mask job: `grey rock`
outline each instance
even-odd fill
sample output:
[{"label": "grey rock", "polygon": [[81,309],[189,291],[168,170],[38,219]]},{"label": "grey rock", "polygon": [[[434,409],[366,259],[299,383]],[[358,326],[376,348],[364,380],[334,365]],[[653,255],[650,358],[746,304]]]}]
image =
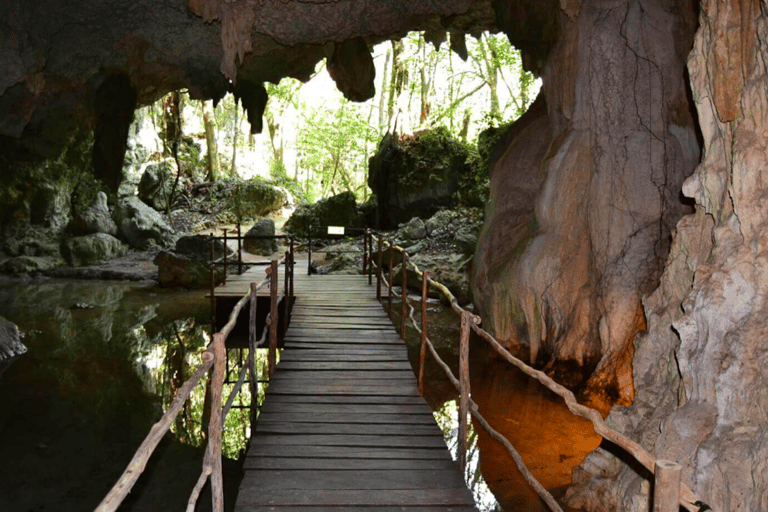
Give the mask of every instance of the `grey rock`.
[{"label": "grey rock", "polygon": [[157,210],[164,210],[167,206],[168,202],[174,183],[174,177],[169,162],[166,161],[157,163],[151,163],[146,166],[138,185],[138,195],[140,199],[148,205]]},{"label": "grey rock", "polygon": [[107,197],[103,191],[99,191],[91,205],[79,215],[75,217],[70,225],[73,232],[84,235],[98,233],[105,233],[113,236],[117,235],[118,231],[117,226],[112,218],[108,208]]},{"label": "grey rock", "polygon": [[62,247],[62,253],[67,262],[71,265],[76,267],[97,264],[125,254],[126,248],[117,238],[105,233],[95,233],[93,234],[72,238],[63,242]]},{"label": "grey rock", "polygon": [[22,274],[46,271],[63,264],[63,260],[59,257],[41,256],[19,256],[5,261],[0,268],[1,272],[13,274]]},{"label": "grey rock", "polygon": [[[211,274],[208,260],[199,259],[194,257],[163,250],[153,260],[158,267],[158,283],[163,287],[205,288],[210,286]],[[224,275],[224,267],[216,267],[214,276],[215,284],[221,283]]]},{"label": "grey rock", "polygon": [[448,227],[457,217],[457,213],[452,210],[440,210],[425,222],[426,231],[428,236],[436,236],[436,234]]},{"label": "grey rock", "polygon": [[158,212],[145,204],[136,196],[120,199],[115,209],[113,217],[118,227],[119,232],[132,247],[143,250],[153,245],[168,246],[174,239],[174,230],[169,226]]},{"label": "grey rock", "polygon": [[[270,255],[278,251],[278,247],[276,239],[253,239],[245,238],[243,245],[244,250],[253,254],[266,255]],[[245,236],[275,236],[275,226],[273,220],[266,218],[260,218],[255,223],[247,232]]]},{"label": "grey rock", "polygon": [[427,232],[424,221],[418,217],[414,217],[404,224],[400,225],[399,236],[406,240],[416,240],[425,238],[427,236]]},{"label": "grey rock", "polygon": [[21,342],[21,337],[18,328],[15,324],[0,316],[0,377],[10,365],[14,359],[23,354],[27,351],[27,347]]},{"label": "grey rock", "polygon": [[478,237],[477,230],[469,226],[465,225],[460,227],[455,233],[454,238],[454,242],[457,248],[463,253],[467,255],[472,255],[475,251]]}]

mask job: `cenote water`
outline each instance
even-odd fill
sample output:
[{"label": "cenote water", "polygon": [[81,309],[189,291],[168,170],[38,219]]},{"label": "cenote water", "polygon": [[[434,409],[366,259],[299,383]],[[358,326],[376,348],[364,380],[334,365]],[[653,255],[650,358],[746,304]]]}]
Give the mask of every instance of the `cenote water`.
[{"label": "cenote water", "polygon": [[[121,474],[147,432],[169,404],[175,391],[194,370],[209,339],[209,304],[201,291],[164,290],[152,285],[121,282],[62,280],[19,281],[5,279],[0,287],[0,315],[17,324],[28,349],[0,377],[0,511],[78,511],[94,509]],[[557,496],[570,481],[570,469],[600,442],[588,423],[572,416],[559,399],[488,352],[484,343],[472,343],[471,393],[487,420],[516,446],[534,475]],[[205,382],[198,386],[121,510],[183,510],[201,469],[204,438]],[[548,510],[525,484],[503,447],[470,423],[469,462],[464,476],[480,510],[535,512]],[[458,451],[456,393],[435,363],[427,363],[426,397],[455,459]],[[228,416],[224,431],[225,471],[225,495],[231,511],[241,473],[241,458],[248,438],[247,409],[234,408]],[[443,358],[457,371],[458,317],[435,301],[430,303],[430,334]],[[416,331],[408,335],[412,363],[416,363]],[[233,381],[240,353],[229,351]],[[210,509],[210,499],[202,495],[198,510]],[[234,405],[246,405],[250,399],[247,389]]]},{"label": "cenote water", "polygon": [[[114,484],[153,423],[158,419],[178,388],[200,362],[201,352],[208,343],[209,305],[201,291],[167,291],[151,285],[120,282],[62,280],[45,280],[28,283],[5,279],[0,290],[0,315],[17,324],[28,349],[0,377],[0,511],[93,510]],[[122,510],[183,510],[202,466],[204,384],[197,387],[168,437],[161,445]],[[224,439],[226,456],[235,460],[246,445],[245,409],[233,409],[228,418]],[[233,498],[240,472],[237,462],[226,460],[228,494]],[[210,509],[210,500],[201,499],[199,510]]]}]

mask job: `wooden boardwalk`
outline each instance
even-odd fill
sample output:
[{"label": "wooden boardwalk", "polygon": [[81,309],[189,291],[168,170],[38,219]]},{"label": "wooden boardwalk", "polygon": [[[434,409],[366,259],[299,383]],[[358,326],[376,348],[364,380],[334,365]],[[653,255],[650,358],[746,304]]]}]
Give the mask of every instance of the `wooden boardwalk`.
[{"label": "wooden boardwalk", "polygon": [[281,358],[268,389],[266,399],[253,434],[235,510],[239,512],[272,510],[317,512],[369,508],[379,511],[399,510],[420,511],[475,511],[473,499],[464,482],[458,464],[452,461],[429,407],[419,394],[404,344],[376,299],[375,290],[362,276],[303,276],[297,271],[295,286],[297,299]]}]

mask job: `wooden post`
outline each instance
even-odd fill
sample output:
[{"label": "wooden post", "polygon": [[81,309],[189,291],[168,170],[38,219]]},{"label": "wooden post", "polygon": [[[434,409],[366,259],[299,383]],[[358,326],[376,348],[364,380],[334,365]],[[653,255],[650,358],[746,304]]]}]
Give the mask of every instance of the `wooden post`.
[{"label": "wooden post", "polygon": [[405,339],[406,320],[407,312],[407,265],[408,257],[407,253],[403,252],[402,259],[401,267],[402,271],[402,293],[401,316],[401,322],[400,335],[403,340]]},{"label": "wooden post", "polygon": [[678,512],[680,508],[680,495],[681,465],[675,462],[667,460],[657,460],[655,464],[654,477],[653,512]]},{"label": "wooden post", "polygon": [[389,257],[388,280],[388,317],[392,320],[393,287],[393,277],[394,255],[393,245],[390,241],[389,246]]},{"label": "wooden post", "polygon": [[367,264],[368,260],[367,256],[368,240],[369,232],[368,228],[365,228],[363,243],[363,251],[362,272],[364,276],[367,272]]},{"label": "wooden post", "polygon": [[294,237],[295,236],[291,235],[290,242],[290,259],[291,263],[290,270],[290,299],[289,306],[292,312],[292,308],[294,293],[294,280],[295,262],[294,241]]},{"label": "wooden post", "polygon": [[290,256],[290,252],[286,251],[285,255],[284,272],[284,291],[283,295],[284,299],[284,311],[283,320],[284,334],[288,328],[288,305],[290,299],[288,294],[289,290],[289,276]]},{"label": "wooden post", "polygon": [[209,425],[209,433],[208,448],[211,464],[211,472],[210,479],[212,495],[212,511],[217,512],[223,512],[224,508],[223,495],[223,482],[221,452],[221,445],[222,427],[221,423],[222,411],[222,389],[224,378],[226,350],[224,335],[217,332],[214,336],[214,364],[211,385],[211,413]]},{"label": "wooden post", "polygon": [[422,275],[422,291],[421,314],[422,312],[421,324],[422,334],[421,332],[420,352],[418,382],[419,391],[422,396],[424,395],[424,379],[427,345],[426,343],[428,330],[427,321],[427,303],[428,281],[428,275],[425,270]]},{"label": "wooden post", "polygon": [[368,240],[368,286],[372,285],[372,281],[373,259],[372,253],[373,245],[373,233],[369,231]]},{"label": "wooden post", "polygon": [[461,331],[459,361],[460,369],[460,393],[459,416],[459,460],[462,471],[466,468],[467,459],[467,436],[468,432],[467,428],[468,404],[470,392],[469,371],[469,345],[470,319],[468,311],[462,311],[461,320]]},{"label": "wooden post", "polygon": [[256,340],[257,302],[257,283],[250,283],[250,306],[249,329],[249,356],[248,361],[250,377],[251,403],[251,420],[255,420],[255,414],[258,396],[258,384],[256,376],[255,361]]},{"label": "wooden post", "polygon": [[278,282],[277,267],[278,263],[276,260],[272,260],[269,270],[270,282],[270,294],[271,298],[270,311],[270,322],[269,326],[270,332],[269,346],[268,363],[268,372],[271,377],[274,370],[276,363],[277,335],[277,328],[279,324],[277,308],[277,294]]},{"label": "wooden post", "polygon": [[227,255],[228,251],[227,238],[227,229],[225,228],[223,229],[224,235],[224,267],[223,280],[223,284],[226,285],[227,278],[228,272],[228,264]]},{"label": "wooden post", "polygon": [[216,284],[215,279],[216,274],[215,269],[215,240],[213,237],[213,233],[211,233],[210,238],[211,242],[210,247],[210,286],[211,308],[211,336],[216,332],[216,312],[215,289]]},{"label": "wooden post", "polygon": [[238,251],[238,274],[243,274],[242,248],[242,242],[241,225],[238,220],[237,227]]},{"label": "wooden post", "polygon": [[381,300],[382,271],[382,241],[383,243],[381,233],[378,238],[377,245],[378,252],[377,257],[377,300]]},{"label": "wooden post", "polygon": [[312,226],[310,222],[308,229],[308,274],[306,275],[311,275],[312,250]]}]

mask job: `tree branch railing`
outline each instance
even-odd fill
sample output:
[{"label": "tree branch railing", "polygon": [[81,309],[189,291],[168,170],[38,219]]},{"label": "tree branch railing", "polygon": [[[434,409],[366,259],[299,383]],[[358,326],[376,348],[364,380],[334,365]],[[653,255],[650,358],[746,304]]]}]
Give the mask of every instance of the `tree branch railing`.
[{"label": "tree branch railing", "polygon": [[[146,467],[148,461],[178,415],[193,389],[202,379],[203,375],[213,368],[211,379],[211,414],[208,431],[208,439],[201,474],[188,500],[187,512],[193,512],[200,494],[206,482],[210,479],[212,494],[212,512],[223,512],[222,436],[223,424],[236,396],[240,393],[248,372],[251,395],[252,421],[259,390],[255,364],[255,348],[266,341],[266,337],[269,333],[268,376],[274,371],[277,347],[277,333],[279,322],[278,301],[284,299],[284,326],[288,325],[293,297],[293,272],[294,266],[293,243],[291,243],[291,251],[287,252],[285,260],[279,262],[274,259],[266,270],[267,277],[259,283],[250,283],[249,289],[233,308],[227,322],[218,333],[213,334],[213,339],[202,355],[202,363],[193,374],[178,390],[169,408],[151,430],[137,450],[120,478],[94,511],[99,512],[111,512],[116,510],[127,496]],[[249,353],[247,365],[241,369],[236,383],[222,408],[222,396],[226,367],[226,339],[235,327],[238,317],[247,304],[249,304]],[[270,288],[270,310],[260,340],[256,340],[257,300],[258,291],[266,286]],[[281,262],[285,264],[285,287],[278,298],[278,266]]]},{"label": "tree branch railing", "polygon": [[[463,470],[466,464],[467,416],[469,412],[491,436],[502,444],[513,459],[526,480],[553,512],[562,512],[561,508],[550,494],[533,476],[512,444],[501,434],[492,428],[478,410],[478,405],[470,398],[471,392],[469,380],[469,336],[470,330],[476,333],[507,361],[564,399],[566,405],[570,412],[591,422],[596,433],[624,450],[631,455],[654,476],[654,487],[653,512],[677,512],[681,505],[690,512],[710,510],[680,479],[681,467],[678,463],[656,458],[636,442],[608,426],[598,411],[578,403],[573,393],[541,371],[533,368],[514,356],[489,333],[480,326],[481,318],[461,307],[455,297],[446,286],[430,278],[426,271],[422,272],[410,259],[406,251],[383,238],[366,231],[364,246],[370,248],[364,253],[370,260],[365,266],[370,285],[375,266],[377,298],[382,301],[382,285],[387,286],[386,309],[392,319],[393,288],[395,253],[400,253],[402,292],[400,335],[405,340],[406,316],[420,336],[418,383],[420,394],[424,393],[424,372],[427,350],[459,393],[459,461]],[[448,301],[451,307],[461,318],[459,378],[455,376],[450,368],[439,356],[428,335],[426,300],[429,287],[439,291]],[[421,323],[414,318],[415,310],[408,297],[408,276],[407,269],[409,265],[417,276],[421,278]],[[384,277],[383,252],[389,252],[388,276]],[[375,238],[378,249],[376,263],[371,249]]]}]

